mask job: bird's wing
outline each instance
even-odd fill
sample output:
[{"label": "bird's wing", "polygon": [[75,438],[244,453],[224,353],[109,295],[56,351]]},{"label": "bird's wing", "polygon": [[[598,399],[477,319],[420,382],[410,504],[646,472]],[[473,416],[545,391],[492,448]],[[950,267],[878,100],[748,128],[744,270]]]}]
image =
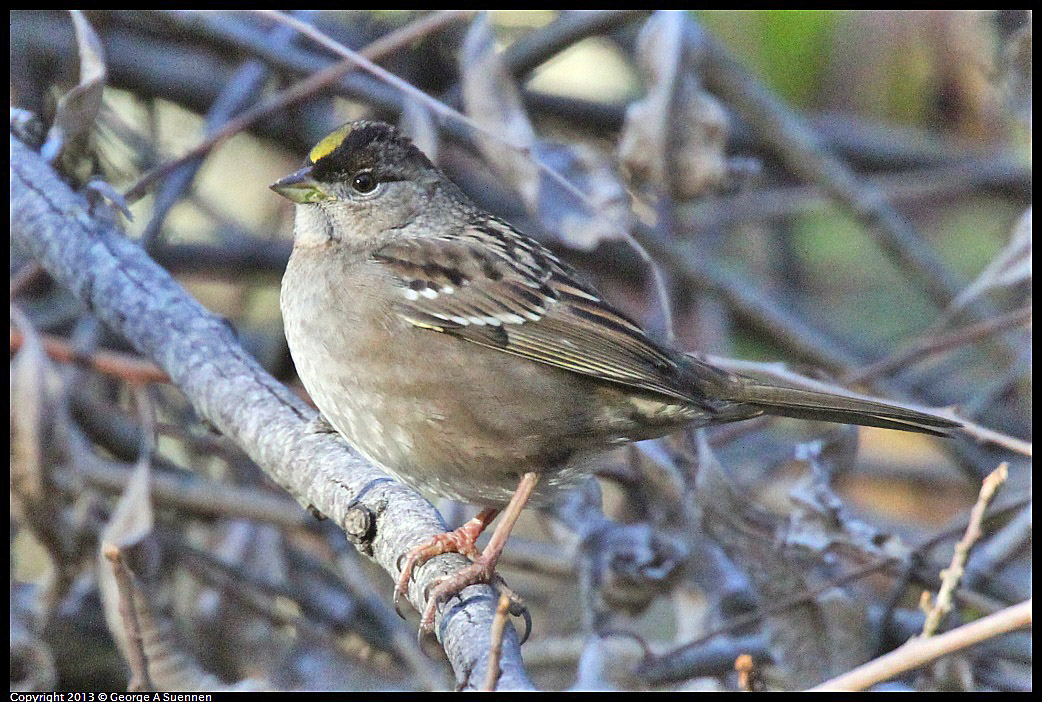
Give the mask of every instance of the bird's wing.
[{"label": "bird's wing", "polygon": [[673,355],[651,340],[638,325],[603,301],[598,293],[552,253],[499,220],[489,220],[463,227],[447,236],[399,240],[384,246],[373,255],[400,281],[398,314],[414,326],[447,334],[537,362],[619,384],[644,389],[689,402],[695,400]]},{"label": "bird's wing", "polygon": [[577,373],[706,407],[717,421],[736,421],[763,413],[827,421],[862,424],[944,436],[957,422],[882,402],[848,396],[783,387],[728,372],[698,360],[670,352],[650,339],[638,325],[606,303],[578,274],[537,243],[520,235],[503,221],[489,220],[463,227],[449,235],[401,240],[383,246],[374,256],[399,282],[398,314],[414,326],[451,335],[507,353]]}]

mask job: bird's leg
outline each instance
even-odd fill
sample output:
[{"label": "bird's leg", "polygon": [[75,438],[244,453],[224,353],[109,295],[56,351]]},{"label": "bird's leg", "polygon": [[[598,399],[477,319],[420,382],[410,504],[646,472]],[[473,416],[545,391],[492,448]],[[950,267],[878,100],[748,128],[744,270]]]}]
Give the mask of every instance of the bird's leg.
[{"label": "bird's leg", "polygon": [[532,494],[539,479],[539,474],[534,472],[524,474],[508,505],[503,511],[503,516],[482,553],[473,558],[474,563],[454,573],[441,577],[432,584],[420,625],[421,632],[429,632],[433,630],[436,609],[439,603],[458,593],[467,586],[479,583],[491,583],[495,577],[495,567],[504,549],[508,537],[522,510]]},{"label": "bird's leg", "polygon": [[458,552],[475,561],[479,556],[476,546],[476,542],[480,535],[501,511],[494,508],[485,508],[477,515],[456,530],[439,534],[412,549],[404,555],[405,561],[394,592],[394,604],[397,611],[400,598],[407,593],[414,569],[434,557],[443,553]]}]

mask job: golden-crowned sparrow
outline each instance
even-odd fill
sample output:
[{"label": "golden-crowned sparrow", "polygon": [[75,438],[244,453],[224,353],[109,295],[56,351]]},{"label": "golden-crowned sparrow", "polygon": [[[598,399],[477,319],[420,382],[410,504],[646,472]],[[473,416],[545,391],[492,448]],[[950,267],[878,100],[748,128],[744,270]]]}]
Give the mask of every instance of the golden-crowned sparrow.
[{"label": "golden-crowned sparrow", "polygon": [[[287,340],[299,377],[326,419],[362,454],[408,484],[485,508],[473,521],[409,552],[398,583],[396,598],[408,588],[412,569],[438,553],[455,550],[471,556],[475,564],[443,580],[431,591],[421,627],[430,630],[436,605],[468,584],[489,580],[512,525],[527,500],[542,502],[591,472],[591,458],[615,445],[664,435],[686,426],[731,422],[768,414],[881,427],[939,435],[957,423],[891,405],[836,395],[775,386],[719,369],[655,342],[553,253],[474,204],[397,129],[381,122],[349,122],[313,147],[303,168],[271,186],[296,204],[294,248],[282,283],[281,304]],[[478,554],[474,540],[504,507],[506,512],[484,552]]]}]

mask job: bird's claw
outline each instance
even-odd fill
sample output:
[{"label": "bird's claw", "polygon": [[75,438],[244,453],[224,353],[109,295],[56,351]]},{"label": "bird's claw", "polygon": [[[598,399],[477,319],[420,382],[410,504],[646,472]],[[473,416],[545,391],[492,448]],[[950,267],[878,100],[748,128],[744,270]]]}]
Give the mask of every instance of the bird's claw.
[{"label": "bird's claw", "polygon": [[[464,527],[457,530],[436,535],[399,556],[397,563],[400,575],[396,583],[393,599],[395,611],[404,619],[405,617],[401,610],[400,603],[403,596],[407,596],[409,585],[416,569],[435,556],[452,552],[457,552],[476,562],[479,558],[475,542],[479,532]],[[435,584],[447,576],[442,576]]]},{"label": "bird's claw", "polygon": [[438,578],[428,585],[425,594],[426,605],[421,619],[418,637],[422,642],[423,637],[433,633],[437,609],[440,604],[455,595],[459,595],[464,588],[476,584],[488,584],[508,597],[510,601],[509,613],[513,616],[519,616],[524,620],[525,628],[520,640],[521,645],[527,640],[532,630],[531,614],[521,598],[515,593],[495,571],[495,564],[486,563],[479,557],[474,563],[459,571]]},{"label": "bird's claw", "polygon": [[528,639],[532,629],[532,620],[531,615],[523,600],[515,591],[508,587],[501,577],[497,573],[497,582],[495,586],[501,593],[506,595],[510,601],[509,614],[514,617],[521,617],[525,625],[524,631],[520,639],[520,644],[523,645]]}]

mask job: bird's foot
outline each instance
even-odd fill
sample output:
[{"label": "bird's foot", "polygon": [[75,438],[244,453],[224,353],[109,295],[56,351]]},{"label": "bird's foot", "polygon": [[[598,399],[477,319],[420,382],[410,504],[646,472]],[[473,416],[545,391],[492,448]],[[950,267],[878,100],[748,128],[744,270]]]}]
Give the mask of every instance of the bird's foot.
[{"label": "bird's foot", "polygon": [[402,597],[407,594],[414,570],[435,556],[447,553],[460,553],[475,561],[479,560],[480,556],[475,543],[482,532],[495,517],[499,511],[487,509],[454,531],[438,534],[404,554],[404,565],[400,565],[400,575],[395,588],[394,597],[395,610],[401,614],[399,603]]},{"label": "bird's foot", "polygon": [[489,584],[508,597],[510,601],[509,613],[514,616],[522,616],[525,622],[525,630],[521,640],[521,644],[527,639],[531,630],[531,616],[522,599],[510,588],[496,572],[496,566],[500,553],[491,553],[487,552],[473,558],[474,563],[456,572],[440,577],[429,586],[426,598],[426,606],[420,624],[420,635],[433,633],[435,615],[439,604],[458,594],[468,586],[476,584]]}]

